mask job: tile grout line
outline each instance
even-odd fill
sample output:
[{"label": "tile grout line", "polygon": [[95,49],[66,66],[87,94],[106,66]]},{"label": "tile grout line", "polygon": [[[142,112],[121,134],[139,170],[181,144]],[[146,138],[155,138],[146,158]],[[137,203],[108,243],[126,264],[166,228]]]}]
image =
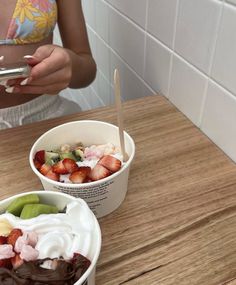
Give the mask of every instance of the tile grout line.
[{"label": "tile grout line", "polygon": [[147,36],[148,20],[149,4],[149,0],[147,0],[146,3],[145,20],[145,35],[144,42],[145,40],[144,45],[144,50],[143,67],[142,77],[144,80],[145,76],[146,68],[147,60],[146,62],[147,48]]},{"label": "tile grout line", "polygon": [[213,49],[207,74],[207,81],[205,85],[202,102],[200,109],[200,112],[198,122],[198,126],[201,130],[202,121],[203,119],[203,115],[205,107],[207,95],[209,87],[209,83],[211,79],[212,72],[214,60],[216,52],[216,48],[219,36],[220,28],[222,21],[224,9],[225,2],[223,1],[221,4],[220,13],[217,24],[216,31],[216,35],[214,41]]},{"label": "tile grout line", "polygon": [[175,44],[177,29],[177,25],[179,10],[179,1],[181,0],[177,0],[176,5],[175,17],[174,26],[173,37],[171,47],[172,50],[171,55],[169,71],[168,80],[168,85],[166,97],[169,99],[170,97],[170,91],[172,76],[173,66],[174,54]]}]

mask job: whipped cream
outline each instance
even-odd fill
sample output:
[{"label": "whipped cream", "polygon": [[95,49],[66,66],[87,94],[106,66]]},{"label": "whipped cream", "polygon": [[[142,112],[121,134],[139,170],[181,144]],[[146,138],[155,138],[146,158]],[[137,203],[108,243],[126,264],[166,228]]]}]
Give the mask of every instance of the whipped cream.
[{"label": "whipped cream", "polygon": [[95,217],[94,217],[84,201],[80,200],[75,200],[67,204],[66,213],[50,214],[43,214],[35,218],[24,220],[9,213],[5,213],[0,216],[0,219],[7,219],[14,228],[18,228],[24,231],[33,231],[37,233],[38,239],[35,249],[39,251],[38,259],[51,258],[56,258],[63,257],[64,259],[68,259],[72,258],[75,252],[82,254],[88,258],[92,258],[92,254],[90,250],[92,247],[95,225]]}]

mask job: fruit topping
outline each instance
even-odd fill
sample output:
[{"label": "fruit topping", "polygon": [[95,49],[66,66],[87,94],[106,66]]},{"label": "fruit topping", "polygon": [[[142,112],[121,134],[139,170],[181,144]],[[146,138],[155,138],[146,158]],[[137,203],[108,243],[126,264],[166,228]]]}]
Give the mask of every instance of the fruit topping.
[{"label": "fruit topping", "polygon": [[111,173],[108,169],[103,166],[99,164],[96,164],[94,168],[91,171],[89,176],[92,181],[95,181],[108,177]]},{"label": "fruit topping", "polygon": [[11,258],[11,263],[13,268],[16,269],[21,266],[24,262],[22,258],[21,259],[20,254],[15,254],[15,256]]},{"label": "fruit topping", "polygon": [[110,155],[106,155],[102,157],[98,162],[98,164],[103,166],[109,170],[110,170],[110,172],[114,173],[118,171],[119,169],[120,171],[121,165],[121,161],[118,159]]},{"label": "fruit topping", "polygon": [[44,204],[28,204],[26,205],[25,205],[21,213],[20,218],[24,219],[28,219],[39,216],[41,214],[54,214],[58,213],[58,209],[56,206]]},{"label": "fruit topping", "polygon": [[61,153],[60,156],[61,161],[62,160],[66,158],[70,159],[74,161],[76,161],[76,158],[72,152],[67,152],[65,153]]},{"label": "fruit topping", "polygon": [[45,150],[39,150],[41,151],[37,151],[34,158],[35,158],[35,160],[41,164],[44,164],[45,162]]},{"label": "fruit topping", "polygon": [[42,165],[39,170],[41,174],[45,175],[46,176],[48,172],[52,169],[52,166],[48,164],[46,164],[46,163]]},{"label": "fruit topping", "polygon": [[26,261],[36,260],[38,258],[39,254],[38,250],[34,248],[29,245],[24,245],[21,250],[20,257],[22,259]]},{"label": "fruit topping", "polygon": [[58,162],[52,166],[52,171],[59,174],[67,174],[69,173],[67,169],[65,167],[63,163],[63,161],[60,161]]},{"label": "fruit topping", "polygon": [[[86,183],[96,181],[107,177],[120,170],[122,166],[122,157],[119,148],[110,143],[98,145],[92,145],[85,148],[81,142],[76,145],[71,145],[67,144],[63,145],[58,149],[52,151],[40,150],[36,153],[33,159],[34,164],[41,174],[50,179],[55,181],[75,184]],[[80,167],[86,167],[90,171],[86,171]]]},{"label": "fruit topping", "polygon": [[72,173],[78,170],[79,168],[75,161],[69,158],[66,158],[62,160],[63,164],[65,168],[68,172],[68,173]]},{"label": "fruit topping", "polygon": [[6,244],[7,242],[7,237],[5,236],[0,236],[0,245]]},{"label": "fruit topping", "polygon": [[59,177],[60,177],[58,173],[56,173],[51,170],[49,170],[45,176],[50,179],[55,181],[59,181]]},{"label": "fruit topping", "polygon": [[1,219],[0,222],[0,244],[3,244],[1,243],[3,238],[4,237],[8,236],[11,231],[13,227],[12,226],[7,219]]},{"label": "fruit topping", "polygon": [[16,242],[19,237],[23,235],[23,233],[21,229],[14,228],[10,233],[7,238],[7,244],[9,244],[13,246],[14,249],[14,247]]},{"label": "fruit topping", "polygon": [[2,244],[4,245],[0,245],[0,257],[1,261],[3,259],[8,259],[14,256],[15,254],[13,250],[13,246],[9,244]]},{"label": "fruit topping", "polygon": [[89,167],[83,166],[85,167],[79,167],[77,171],[73,172],[69,177],[70,181],[72,181],[72,183],[83,183],[88,177],[91,171],[91,168]]},{"label": "fruit topping", "polygon": [[42,165],[40,162],[35,159],[32,161],[34,162],[34,166],[35,166],[37,170],[41,170],[40,169]]},{"label": "fruit topping", "polygon": [[[53,205],[44,204],[40,202],[39,196],[36,194],[28,194],[21,197],[19,197],[12,201],[8,207],[7,206],[6,212],[10,213],[23,219],[29,219],[35,217],[36,217],[41,214],[45,214],[58,213],[59,211],[57,207]],[[1,236],[4,236],[3,232],[4,234],[5,232],[9,239],[9,236],[13,235],[13,233],[21,231],[22,230],[16,229],[12,230],[12,226],[11,225],[6,219],[2,219],[1,221],[0,219],[0,243],[1,241]],[[31,239],[35,238],[32,233],[29,234],[31,235],[26,238],[33,240]],[[22,233],[17,235],[20,236],[23,234]],[[11,244],[14,246],[13,242]],[[1,230],[2,228],[2,232],[1,234]]]},{"label": "fruit topping", "polygon": [[38,195],[34,194],[30,194],[20,197],[17,198],[11,203],[9,205],[6,209],[6,211],[16,216],[20,216],[20,214],[23,208],[26,204],[32,204],[39,203],[39,199]]}]

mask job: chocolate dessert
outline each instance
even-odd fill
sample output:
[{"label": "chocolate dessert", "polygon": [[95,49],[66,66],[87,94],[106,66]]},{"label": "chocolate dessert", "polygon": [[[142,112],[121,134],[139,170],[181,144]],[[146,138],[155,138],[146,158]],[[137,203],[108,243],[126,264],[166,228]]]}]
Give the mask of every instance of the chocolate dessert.
[{"label": "chocolate dessert", "polygon": [[[68,261],[61,259],[50,259],[48,258],[40,260],[25,262],[16,269],[11,270],[4,267],[0,268],[0,285],[41,285],[45,284],[50,285],[71,285],[75,284],[88,268],[90,265],[90,261],[86,258],[79,254],[75,254],[72,260]],[[52,267],[49,269],[44,267],[46,266],[44,265]]]}]

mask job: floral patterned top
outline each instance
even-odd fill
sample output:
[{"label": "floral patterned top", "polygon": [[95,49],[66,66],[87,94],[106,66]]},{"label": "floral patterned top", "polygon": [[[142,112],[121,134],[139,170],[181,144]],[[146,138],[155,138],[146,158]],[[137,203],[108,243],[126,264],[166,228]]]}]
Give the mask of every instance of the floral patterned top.
[{"label": "floral patterned top", "polygon": [[52,33],[56,24],[57,20],[57,7],[56,0],[17,0],[16,6],[13,14],[7,34],[6,39],[0,40],[0,45],[3,44],[7,45],[10,44],[27,44],[39,42],[44,39]]}]

